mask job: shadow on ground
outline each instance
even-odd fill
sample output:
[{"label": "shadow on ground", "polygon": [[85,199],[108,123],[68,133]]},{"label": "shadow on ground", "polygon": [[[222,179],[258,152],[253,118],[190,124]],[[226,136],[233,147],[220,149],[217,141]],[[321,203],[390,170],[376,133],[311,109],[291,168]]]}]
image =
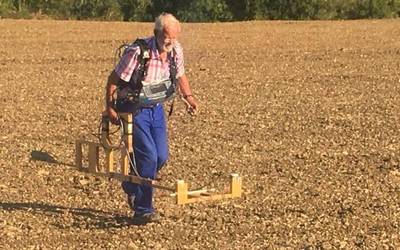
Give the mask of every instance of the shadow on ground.
[{"label": "shadow on ground", "polygon": [[[82,228],[86,229],[93,228],[99,229],[118,228],[129,226],[135,224],[131,221],[131,217],[121,215],[88,208],[74,208],[55,205],[39,203],[12,203],[2,202],[0,205],[0,209],[11,212],[18,211],[24,211],[36,214],[43,214],[56,219],[53,225],[59,228]],[[59,218],[55,217],[59,215]]]},{"label": "shadow on ground", "polygon": [[47,152],[42,150],[32,150],[30,156],[30,160],[33,161],[41,161],[54,164],[58,164],[67,166],[72,167],[76,167],[75,164],[66,163],[58,161],[54,156]]}]

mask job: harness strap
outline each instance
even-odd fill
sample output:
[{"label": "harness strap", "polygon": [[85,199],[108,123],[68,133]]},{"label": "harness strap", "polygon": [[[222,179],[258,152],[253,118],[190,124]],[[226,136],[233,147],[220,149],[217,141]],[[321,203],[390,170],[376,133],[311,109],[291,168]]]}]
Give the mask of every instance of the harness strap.
[{"label": "harness strap", "polygon": [[136,39],[134,43],[134,44],[138,45],[140,50],[140,54],[138,59],[139,63],[137,68],[132,74],[131,78],[129,82],[133,88],[131,89],[135,92],[138,96],[143,86],[142,84],[142,80],[144,79],[147,74],[147,70],[148,68],[151,55],[150,56],[151,51],[146,42],[144,39]]},{"label": "harness strap", "polygon": [[[172,52],[171,52],[168,53],[168,57],[170,62],[170,77],[173,88],[169,89],[172,91],[174,91],[176,92],[178,84],[177,83],[176,74],[177,76],[177,68],[175,58],[176,52],[174,48],[173,48]],[[175,99],[176,98],[174,98],[171,103],[169,112],[168,113],[168,118],[172,115],[174,107]],[[171,54],[172,53],[175,55],[173,57]],[[167,94],[171,94],[173,93],[169,93]]]}]

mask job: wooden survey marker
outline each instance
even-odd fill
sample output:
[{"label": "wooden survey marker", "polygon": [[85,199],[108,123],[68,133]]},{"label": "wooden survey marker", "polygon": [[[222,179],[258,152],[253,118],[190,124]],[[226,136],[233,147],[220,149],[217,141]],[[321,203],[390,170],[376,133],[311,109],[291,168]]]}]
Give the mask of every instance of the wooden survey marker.
[{"label": "wooden survey marker", "polygon": [[[153,180],[134,175],[130,175],[130,165],[129,156],[133,151],[133,143],[132,139],[133,129],[133,122],[132,115],[128,113],[119,114],[122,119],[123,134],[121,135],[122,139],[121,145],[116,146],[111,144],[108,139],[107,134],[103,134],[100,142],[93,142],[85,140],[76,140],[76,156],[75,160],[78,170],[99,176],[116,179],[120,181],[127,181],[138,184],[151,186],[155,188],[166,190],[171,192],[170,196],[175,198],[177,204],[185,204],[189,203],[241,197],[242,189],[242,178],[237,174],[231,174],[230,193],[217,194],[214,189],[188,190],[188,184],[182,180],[176,181],[175,187],[166,187]],[[103,151],[105,155],[100,162],[100,155]],[[84,166],[83,161],[86,160],[87,164]],[[115,159],[116,155],[119,155],[119,159]],[[87,155],[83,154],[87,151]]]}]

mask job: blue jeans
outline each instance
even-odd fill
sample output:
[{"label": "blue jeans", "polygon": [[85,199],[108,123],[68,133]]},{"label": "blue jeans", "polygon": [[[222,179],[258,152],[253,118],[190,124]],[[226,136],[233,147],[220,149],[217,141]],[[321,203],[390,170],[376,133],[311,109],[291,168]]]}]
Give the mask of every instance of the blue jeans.
[{"label": "blue jeans", "polygon": [[[133,136],[134,153],[136,162],[136,167],[140,176],[146,178],[155,179],[158,169],[159,171],[166,162],[168,158],[168,151],[167,130],[163,107],[161,103],[151,108],[145,108],[141,109],[134,119]],[[135,184],[130,182],[122,182],[122,188],[128,195],[128,201],[135,212],[139,214],[153,212],[154,210],[152,202],[153,200],[153,188],[148,186]],[[135,174],[134,173],[131,165],[131,174]]]}]

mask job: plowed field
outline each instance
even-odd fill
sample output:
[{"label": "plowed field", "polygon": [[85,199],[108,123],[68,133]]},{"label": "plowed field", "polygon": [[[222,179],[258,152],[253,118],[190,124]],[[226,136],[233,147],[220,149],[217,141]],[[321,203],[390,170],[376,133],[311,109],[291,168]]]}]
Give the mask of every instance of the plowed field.
[{"label": "plowed field", "polygon": [[239,173],[243,179],[243,198],[179,206],[173,200],[157,191],[155,204],[163,219],[161,223],[142,226],[129,225],[131,215],[118,181],[99,178],[78,171],[74,165],[75,140],[83,137],[94,141],[103,104],[105,81],[114,64],[114,51],[122,42],[152,34],[152,23],[0,20],[0,136],[0,248],[5,249],[358,249],[400,249],[400,20],[273,22],[251,22],[208,24],[184,24],[181,40],[185,50],[186,71],[200,106],[200,113],[194,118],[186,114],[182,103],[176,102],[174,114],[169,118],[170,162],[161,172],[162,184],[172,187],[177,179],[185,179],[193,188],[206,187],[222,190],[229,181],[229,173]]}]

